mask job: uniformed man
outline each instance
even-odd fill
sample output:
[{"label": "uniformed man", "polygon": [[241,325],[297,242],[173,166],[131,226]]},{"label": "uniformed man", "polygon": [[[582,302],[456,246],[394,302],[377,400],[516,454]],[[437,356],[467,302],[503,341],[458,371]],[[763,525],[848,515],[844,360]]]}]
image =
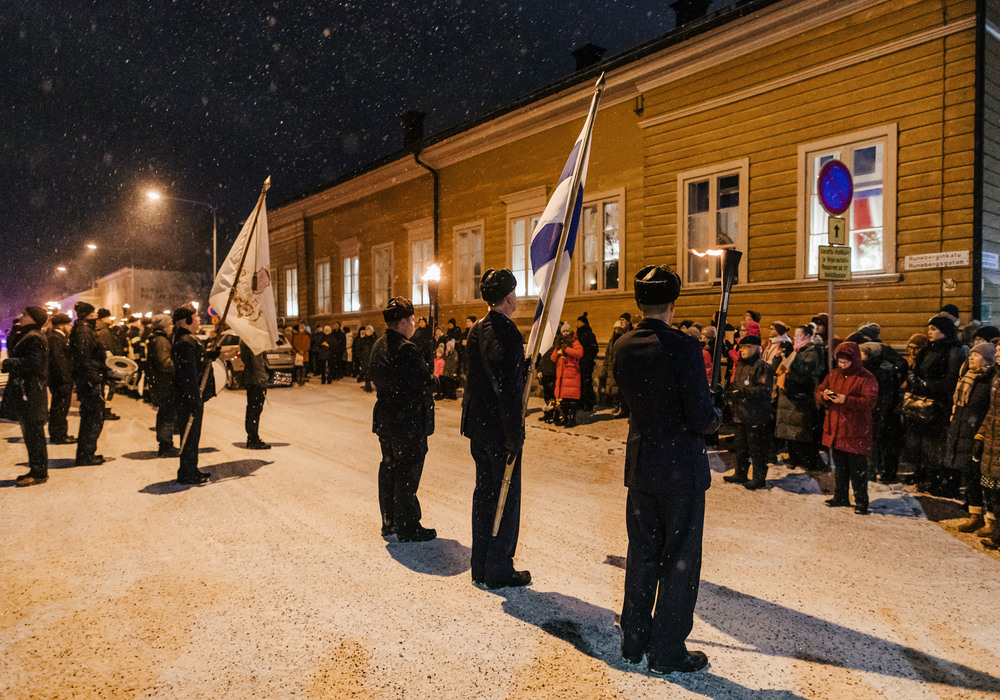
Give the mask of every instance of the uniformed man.
[{"label": "uniformed man", "polygon": [[[516,279],[509,269],[488,269],[480,281],[481,298],[489,304],[489,314],[469,329],[466,348],[467,383],[463,399],[462,434],[470,438],[470,450],[476,465],[476,485],[473,496],[471,573],[474,584],[491,588],[528,585],[531,581],[530,572],[514,570],[513,559],[518,541],[521,486],[521,450],[524,439],[523,407],[524,365],[523,337],[510,317],[516,308]],[[515,459],[508,495],[497,536],[492,538],[493,524],[507,459]]]},{"label": "uniformed man", "polygon": [[104,402],[103,389],[106,372],[106,352],[98,340],[95,328],[96,320],[95,306],[79,300],[73,308],[77,317],[70,335],[70,352],[73,368],[73,377],[79,403],[80,424],[78,431],[75,466],[101,465],[105,461],[103,455],[96,454],[98,440],[104,425]]},{"label": "uniformed man", "polygon": [[16,342],[10,349],[10,357],[3,362],[2,371],[9,373],[9,378],[14,390],[6,394],[15,401],[12,409],[17,415],[28,456],[29,472],[16,478],[15,485],[21,487],[45,483],[48,479],[48,457],[44,426],[48,416],[48,342],[41,330],[48,320],[48,315],[44,307],[28,306],[19,321],[19,331]]},{"label": "uniformed man", "polygon": [[634,330],[622,336],[615,345],[614,378],[631,413],[625,460],[625,484],[628,488],[626,522],[629,541],[621,627],[623,632],[622,655],[628,663],[638,663],[646,655],[651,673],[693,672],[707,665],[707,656],[699,651],[689,652],[684,643],[691,631],[700,578],[705,492],[711,483],[704,434],[715,431],[721,416],[706,382],[701,346],[697,339],[670,327],[681,286],[680,277],[667,265],[650,265],[637,272],[634,282],[635,298],[644,318]]},{"label": "uniformed man", "polygon": [[50,443],[55,444],[71,444],[76,442],[76,438],[68,434],[67,418],[71,403],[73,386],[72,367],[69,351],[69,333],[72,321],[69,316],[63,313],[56,313],[50,318],[51,328],[46,334],[49,352],[48,382],[51,398],[48,420]]},{"label": "uniformed man", "polygon": [[247,435],[246,449],[263,450],[270,449],[271,445],[263,441],[259,435],[259,428],[260,418],[265,401],[269,374],[266,353],[254,354],[250,347],[240,341],[240,356],[244,366],[243,375],[243,382],[246,392],[245,430]]},{"label": "uniformed man", "polygon": [[385,335],[376,341],[370,356],[370,373],[376,386],[377,398],[373,413],[373,432],[379,436],[382,455],[378,479],[383,538],[395,534],[400,542],[428,541],[436,538],[436,531],[420,524],[421,512],[417,492],[427,448],[427,437],[434,432],[433,394],[436,382],[419,349],[409,340],[416,328],[413,305],[402,296],[390,300],[382,315],[388,327]]},{"label": "uniformed man", "polygon": [[194,333],[198,329],[199,323],[195,310],[186,306],[175,309],[172,315],[174,330],[172,357],[174,365],[174,393],[177,427],[182,436],[182,446],[179,454],[180,464],[177,475],[177,482],[187,485],[197,485],[209,481],[211,474],[198,470],[198,454],[203,414],[203,401],[201,389],[201,376],[208,362],[204,348]]},{"label": "uniformed man", "polygon": [[153,404],[157,408],[155,427],[159,458],[168,458],[179,457],[179,449],[173,445],[173,436],[176,430],[175,421],[176,408],[174,394],[174,381],[175,367],[172,355],[172,343],[173,325],[171,316],[166,314],[158,314],[152,317],[152,333],[147,340],[147,379],[149,386],[148,393]]}]

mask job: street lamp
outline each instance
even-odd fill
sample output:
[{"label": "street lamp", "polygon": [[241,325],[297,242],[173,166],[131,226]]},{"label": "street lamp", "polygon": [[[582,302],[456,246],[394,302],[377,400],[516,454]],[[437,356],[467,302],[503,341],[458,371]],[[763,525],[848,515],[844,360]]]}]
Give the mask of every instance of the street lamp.
[{"label": "street lamp", "polygon": [[214,278],[217,271],[217,208],[209,203],[200,201],[164,195],[154,190],[147,191],[147,198],[152,201],[157,201],[164,199],[178,201],[207,207],[211,210],[213,218],[213,230],[212,234],[213,238],[212,278]]}]

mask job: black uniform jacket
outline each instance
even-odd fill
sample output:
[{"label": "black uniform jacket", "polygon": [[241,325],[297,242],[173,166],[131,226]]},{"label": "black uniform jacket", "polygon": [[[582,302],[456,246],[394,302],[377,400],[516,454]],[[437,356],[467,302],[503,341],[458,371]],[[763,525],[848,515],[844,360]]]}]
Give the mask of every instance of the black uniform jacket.
[{"label": "black uniform jacket", "polygon": [[201,376],[206,364],[205,351],[199,339],[184,328],[176,328],[174,340],[171,352],[175,370],[173,378],[175,397],[178,406],[185,410],[194,411],[198,410],[202,403],[201,386]]},{"label": "black uniform jacket", "polygon": [[266,351],[255,355],[251,349],[245,343],[241,341],[239,346],[240,350],[240,358],[244,365],[243,378],[244,386],[250,388],[267,388],[268,384],[269,372]]},{"label": "black uniform jacket", "polygon": [[698,340],[655,319],[645,319],[633,330],[623,335],[615,344],[614,378],[631,412],[629,432],[626,450],[625,483],[627,487],[653,493],[692,493],[705,490],[710,486],[710,472],[703,435],[717,429],[719,420],[706,379],[701,345]]},{"label": "black uniform jacket", "polygon": [[[466,350],[466,387],[463,397],[462,434],[474,441],[498,445],[523,442],[524,429],[523,416],[524,356],[523,337],[512,320],[499,312],[491,311],[469,332]],[[487,373],[484,362],[489,364],[499,389],[499,397]]]},{"label": "black uniform jacket", "polygon": [[377,398],[373,413],[373,432],[382,437],[426,436],[434,433],[434,410],[433,395],[435,380],[418,347],[394,329],[387,329],[386,334],[377,340],[370,354],[370,374],[376,386]]},{"label": "black uniform jacket", "polygon": [[77,319],[70,334],[70,352],[73,369],[73,378],[78,391],[95,391],[101,386],[106,370],[105,360],[107,355],[105,350],[98,340],[93,320],[81,320]]},{"label": "black uniform jacket", "polygon": [[47,420],[48,412],[47,384],[48,380],[48,342],[37,325],[31,325],[19,336],[16,344],[11,350],[7,363],[10,381],[14,390],[10,395],[15,404],[14,409],[21,419],[30,422],[43,422]]},{"label": "black uniform jacket", "polygon": [[164,406],[171,401],[174,389],[173,382],[175,367],[172,355],[172,347],[171,342],[164,330],[158,328],[147,341],[147,358],[152,401],[158,407]]},{"label": "black uniform jacket", "polygon": [[61,389],[66,390],[72,388],[73,380],[68,336],[51,328],[46,334],[49,353],[48,386],[56,391]]}]

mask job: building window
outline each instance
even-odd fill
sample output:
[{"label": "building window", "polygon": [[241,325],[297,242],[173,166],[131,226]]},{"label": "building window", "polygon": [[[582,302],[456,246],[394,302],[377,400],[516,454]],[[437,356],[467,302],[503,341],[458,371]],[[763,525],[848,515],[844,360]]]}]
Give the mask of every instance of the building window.
[{"label": "building window", "polygon": [[511,256],[511,269],[517,281],[516,293],[517,297],[532,296],[537,296],[538,292],[531,265],[530,254],[531,237],[535,227],[540,219],[540,215],[516,217],[510,220]]},{"label": "building window", "polygon": [[331,267],[329,259],[316,264],[316,275],[317,313],[323,314],[327,314],[331,313]]},{"label": "building window", "polygon": [[271,268],[269,272],[275,308],[276,310],[280,308],[280,304],[279,289],[280,281],[275,268]]},{"label": "building window", "polygon": [[392,296],[392,272],[393,266],[392,243],[373,247],[372,252],[373,276],[373,303],[375,308],[380,310],[385,308]]},{"label": "building window", "polygon": [[360,310],[359,281],[359,256],[356,254],[352,255],[346,255],[342,257],[343,280],[343,312],[355,312]]},{"label": "building window", "polygon": [[615,197],[595,201],[585,202],[582,208],[580,228],[578,235],[581,239],[578,245],[583,245],[579,252],[582,267],[581,292],[617,290],[621,288],[619,265],[621,253],[621,197]]},{"label": "building window", "polygon": [[434,263],[433,248],[433,239],[429,238],[411,241],[411,302],[415,305],[427,305],[430,301],[428,283],[420,278],[425,275],[429,266]]},{"label": "building window", "polygon": [[748,189],[748,161],[744,160],[682,173],[678,177],[679,224],[681,229],[679,239],[681,248],[679,252],[685,284],[713,284],[721,280],[721,256],[708,253],[732,248],[746,251],[746,230]]},{"label": "building window", "polygon": [[298,302],[297,267],[286,267],[284,277],[285,283],[284,287],[285,291],[285,316],[296,317],[299,315]]},{"label": "building window", "polygon": [[818,143],[804,145],[799,148],[799,162],[801,202],[799,218],[805,245],[799,248],[805,259],[800,268],[804,277],[817,277],[819,247],[828,244],[829,216],[821,205],[818,188],[818,175],[824,164],[835,159],[844,163],[852,173],[854,189],[851,206],[845,214],[848,225],[848,242],[851,249],[852,272],[873,274],[891,272],[895,269],[895,207],[896,129],[894,124],[863,132],[844,136]]},{"label": "building window", "polygon": [[470,302],[480,299],[479,283],[483,272],[483,231],[481,223],[455,229],[455,302]]}]

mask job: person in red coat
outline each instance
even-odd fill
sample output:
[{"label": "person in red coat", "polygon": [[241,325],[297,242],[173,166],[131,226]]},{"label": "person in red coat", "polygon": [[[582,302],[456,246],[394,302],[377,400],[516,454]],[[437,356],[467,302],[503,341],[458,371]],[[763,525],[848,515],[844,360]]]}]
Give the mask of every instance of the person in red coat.
[{"label": "person in red coat", "polygon": [[816,392],[817,403],[826,408],[822,439],[823,445],[832,448],[835,467],[835,496],[825,504],[832,507],[849,506],[848,482],[854,490],[855,512],[864,515],[868,513],[867,470],[867,456],[871,449],[872,433],[872,413],[878,398],[878,381],[863,365],[859,346],[853,342],[845,341],[838,345],[836,351],[836,366],[819,385]]},{"label": "person in red coat", "polygon": [[579,362],[583,355],[583,348],[569,324],[563,322],[560,335],[556,340],[551,358],[556,364],[556,373],[555,395],[559,409],[556,424],[572,427],[576,425],[576,417],[578,405],[581,395],[581,377]]}]

